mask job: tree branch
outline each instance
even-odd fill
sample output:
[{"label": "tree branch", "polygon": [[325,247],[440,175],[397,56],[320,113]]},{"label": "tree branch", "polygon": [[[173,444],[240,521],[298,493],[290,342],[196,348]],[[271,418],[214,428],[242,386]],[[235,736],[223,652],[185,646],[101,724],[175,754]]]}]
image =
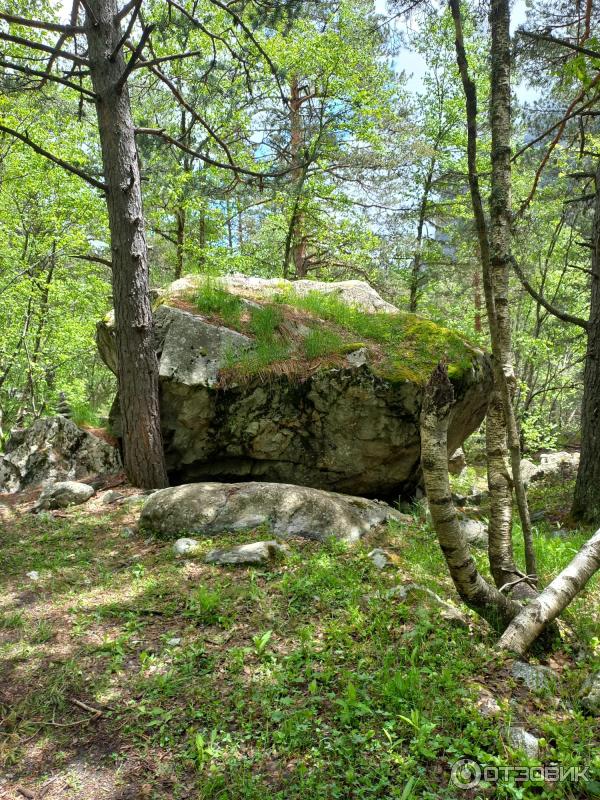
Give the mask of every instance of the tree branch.
[{"label": "tree branch", "polygon": [[84,27],[73,25],[66,25],[38,20],[28,19],[3,12],[0,12],[0,18],[10,24],[13,24],[45,30],[59,32],[68,35],[72,35],[84,32]]},{"label": "tree branch", "polygon": [[548,301],[536,290],[529,283],[520,267],[513,257],[512,262],[513,268],[522,285],[530,295],[534,299],[554,316],[563,321],[580,327],[587,331],[589,326],[587,321],[581,318],[558,309]]},{"label": "tree branch", "polygon": [[106,192],[108,187],[105,183],[94,178],[82,170],[54,155],[32,141],[27,134],[23,134],[0,123],[0,132],[3,132],[19,140],[36,152],[67,171],[78,176],[97,189]]},{"label": "tree branch", "polygon": [[590,49],[550,35],[537,33],[520,29],[518,29],[517,34],[533,39],[546,41],[575,51],[595,59],[600,59],[600,52],[595,51]]},{"label": "tree branch", "polygon": [[68,80],[52,74],[48,74],[47,72],[31,68],[24,65],[16,64],[2,60],[0,60],[0,67],[8,69],[12,69],[34,77],[41,77],[44,81],[49,80],[58,83],[74,90],[88,96],[94,101],[97,96],[93,92],[78,85]]},{"label": "tree branch", "polygon": [[86,67],[89,63],[87,59],[64,50],[60,49],[24,38],[6,33],[0,31],[0,40],[17,44],[34,49],[49,53],[53,56],[64,58]]}]

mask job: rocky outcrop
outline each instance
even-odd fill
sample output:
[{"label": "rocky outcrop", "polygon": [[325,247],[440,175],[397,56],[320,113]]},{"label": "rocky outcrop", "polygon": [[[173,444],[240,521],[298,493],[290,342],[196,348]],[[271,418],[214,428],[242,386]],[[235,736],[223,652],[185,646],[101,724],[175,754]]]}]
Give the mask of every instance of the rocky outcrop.
[{"label": "rocky outcrop", "polygon": [[52,481],[73,480],[92,475],[118,472],[122,467],[117,449],[98,437],[80,428],[72,421],[62,416],[37,419],[29,428],[13,430],[6,444],[4,453],[0,454],[0,492],[15,492]]},{"label": "rocky outcrop", "polygon": [[[449,452],[453,452],[480,424],[485,415],[492,378],[488,357],[450,332],[410,315],[403,315],[365,283],[356,280],[327,284],[311,281],[287,282],[234,275],[220,279],[219,287],[241,299],[241,322],[225,325],[217,313],[200,313],[194,303],[202,281],[198,276],[180,279],[163,291],[154,315],[160,374],[162,424],[167,464],[172,484],[203,480],[260,480],[292,483],[359,495],[383,497],[410,496],[420,481],[419,413],[423,388],[431,369],[452,345],[458,356],[450,370],[456,395],[449,431]],[[311,293],[320,293],[382,320],[380,341],[357,341],[357,333],[289,304],[291,291],[295,298],[305,299]],[[270,304],[284,315],[271,343],[290,347],[274,364],[252,366],[251,356],[260,349],[250,319],[253,311]],[[302,343],[316,333],[330,335],[333,331],[340,339],[339,351],[323,357],[307,357]],[[111,314],[99,325],[97,339],[102,358],[111,369],[116,369],[113,324]],[[120,435],[120,415],[117,401],[110,416],[114,434]],[[236,370],[236,360],[245,361],[245,371]],[[278,293],[283,293],[279,303],[272,303]]]},{"label": "rocky outcrop", "polygon": [[411,518],[401,514],[383,502],[286,484],[250,482],[241,484],[201,483],[163,489],[152,494],[143,507],[140,519],[140,529],[167,538],[175,538],[185,533],[203,534],[208,537],[221,533],[249,530],[264,526],[277,536],[284,538],[294,535],[322,541],[332,537],[351,542],[359,539],[373,528],[392,520],[408,522]]}]

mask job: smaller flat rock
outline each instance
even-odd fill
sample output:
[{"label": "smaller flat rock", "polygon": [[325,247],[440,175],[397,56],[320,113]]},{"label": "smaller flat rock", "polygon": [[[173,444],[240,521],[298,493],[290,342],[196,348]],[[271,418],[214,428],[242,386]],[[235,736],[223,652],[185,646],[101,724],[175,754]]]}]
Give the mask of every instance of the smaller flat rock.
[{"label": "smaller flat rock", "polygon": [[588,713],[595,715],[600,715],[600,670],[594,674],[590,675],[583,685],[582,689],[581,704]]},{"label": "smaller flat rock", "polygon": [[465,518],[460,520],[460,527],[467,540],[470,545],[481,547],[487,547],[488,541],[488,533],[487,526],[478,520]]},{"label": "smaller flat rock", "polygon": [[109,505],[121,500],[124,496],[123,494],[115,490],[108,490],[102,497],[101,503],[104,505]]},{"label": "smaller flat rock", "polygon": [[374,548],[368,555],[377,569],[382,570],[388,565],[389,561],[386,553],[383,549],[379,548]]},{"label": "smaller flat rock", "polygon": [[515,661],[512,666],[511,671],[511,675],[515,678],[521,681],[532,691],[542,691],[551,689],[555,683],[558,677],[555,672],[551,668],[540,665],[534,665],[519,661]]},{"label": "smaller flat rock", "polygon": [[540,749],[539,740],[532,734],[527,731],[522,727],[518,726],[510,726],[507,735],[507,739],[509,744],[513,749],[522,751],[526,754],[528,758],[534,759],[538,758]]},{"label": "smaller flat rock", "polygon": [[176,556],[193,555],[197,554],[200,548],[199,542],[192,538],[183,537],[176,540],[173,545],[173,550]]},{"label": "smaller flat rock", "polygon": [[46,486],[40,496],[38,503],[38,508],[43,509],[56,509],[65,508],[72,505],[82,504],[91,498],[95,494],[95,490],[87,484],[74,481],[60,481]]},{"label": "smaller flat rock", "polygon": [[230,549],[215,549],[210,551],[205,558],[205,562],[220,565],[243,564],[255,564],[266,563],[273,559],[285,556],[289,549],[273,540],[270,541],[262,541],[236,546]]}]

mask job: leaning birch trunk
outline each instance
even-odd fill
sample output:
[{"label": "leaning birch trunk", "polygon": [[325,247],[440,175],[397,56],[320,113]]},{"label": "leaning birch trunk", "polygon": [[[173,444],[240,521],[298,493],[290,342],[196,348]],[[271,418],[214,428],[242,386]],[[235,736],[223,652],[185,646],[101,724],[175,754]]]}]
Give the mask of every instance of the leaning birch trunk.
[{"label": "leaning birch trunk", "polygon": [[538,637],[551,621],[556,619],[559,615],[585,586],[588,581],[600,567],[600,531],[599,529],[583,547],[570,563],[539,595],[520,611],[508,626],[498,643],[498,647],[522,655]]},{"label": "leaning birch trunk", "polygon": [[454,402],[454,392],[445,366],[441,364],[435,369],[425,390],[420,420],[421,428],[421,464],[431,516],[451,577],[460,596],[467,606],[484,618],[496,630],[501,633],[520,610],[522,606],[501,593],[485,581],[478,571],[461,528],[451,496],[448,469],[447,436],[450,410]]}]

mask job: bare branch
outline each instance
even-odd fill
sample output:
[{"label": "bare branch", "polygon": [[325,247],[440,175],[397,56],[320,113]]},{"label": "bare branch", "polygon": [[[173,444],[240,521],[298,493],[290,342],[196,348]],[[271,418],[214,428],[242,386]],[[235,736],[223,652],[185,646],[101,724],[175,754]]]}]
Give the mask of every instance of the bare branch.
[{"label": "bare branch", "polygon": [[80,86],[68,80],[52,74],[49,74],[44,71],[34,69],[24,65],[16,64],[6,61],[0,59],[0,67],[17,71],[33,77],[41,77],[44,81],[49,80],[58,83],[83,94],[95,101],[96,95],[91,91]]},{"label": "bare branch", "polygon": [[85,58],[63,50],[47,45],[0,31],[0,40],[10,42],[34,49],[49,53],[55,57],[61,57],[81,65],[87,66],[89,62]]},{"label": "bare branch", "polygon": [[59,32],[68,35],[72,35],[85,32],[82,26],[70,25],[66,25],[38,20],[28,19],[3,12],[0,12],[0,18],[10,24],[13,24],[45,30]]},{"label": "bare branch", "polygon": [[600,59],[600,52],[595,51],[577,44],[546,34],[542,34],[520,29],[516,31],[519,35],[538,40],[546,41],[575,51],[595,59]]},{"label": "bare branch", "polygon": [[153,24],[143,30],[140,40],[132,53],[123,73],[116,86],[116,91],[120,93],[124,86],[137,61],[141,59],[141,54],[148,39],[155,27]]},{"label": "bare branch", "polygon": [[79,168],[54,155],[32,141],[27,134],[23,134],[0,123],[0,132],[3,132],[19,140],[28,146],[37,153],[71,173],[76,175],[84,180],[95,188],[105,192],[108,188],[104,182],[98,180]]},{"label": "bare branch", "polygon": [[513,268],[522,285],[531,296],[551,314],[564,322],[576,325],[587,331],[589,326],[588,322],[584,319],[560,310],[553,305],[547,300],[536,290],[535,290],[527,280],[517,261],[513,257],[512,262]]}]

